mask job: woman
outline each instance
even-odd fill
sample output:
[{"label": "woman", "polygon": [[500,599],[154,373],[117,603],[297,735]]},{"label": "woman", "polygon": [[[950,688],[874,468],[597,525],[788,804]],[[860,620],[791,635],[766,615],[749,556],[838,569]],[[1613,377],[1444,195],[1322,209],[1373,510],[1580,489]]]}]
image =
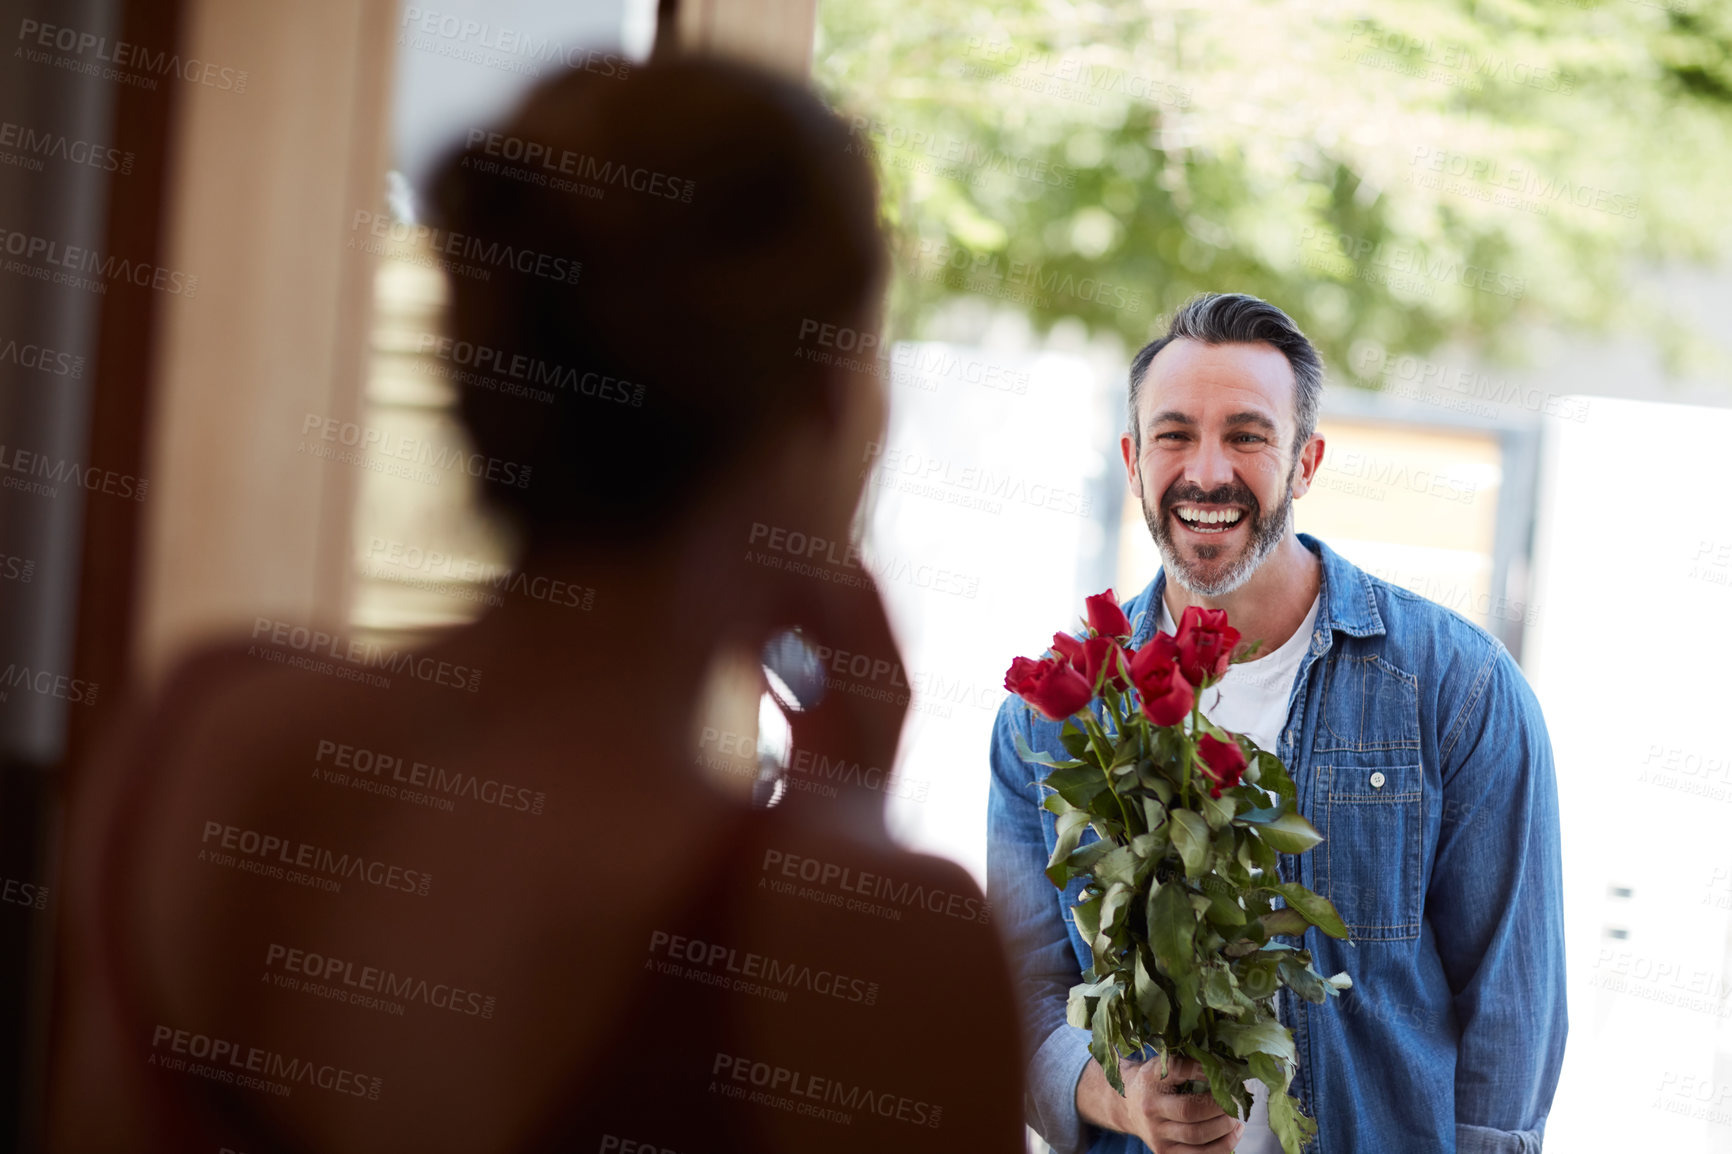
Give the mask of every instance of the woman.
[{"label": "woman", "polygon": [[438,250],[491,272],[454,278],[450,335],[559,382],[552,405],[472,387],[462,399],[484,493],[522,534],[521,571],[594,588],[592,610],[521,596],[428,649],[381,688],[330,675],[345,659],[295,666],[271,632],[188,661],[152,708],[81,781],[70,803],[52,1127],[60,1150],[531,1151],[1021,1150],[1018,1046],[1008,980],[980,891],[961,868],[893,845],[878,793],[789,790],[784,805],[755,811],[709,785],[692,764],[701,688],[716,656],[798,628],[826,663],[823,701],[791,716],[795,748],[813,759],[890,766],[907,699],[886,691],[898,657],[875,589],[835,585],[776,566],[755,548],[773,533],[846,541],[886,402],[872,366],[828,363],[834,333],[874,333],[886,262],[869,169],[845,127],[800,88],[739,66],[687,61],[636,69],[628,79],[574,72],[538,87],[507,124],[448,161],[437,184]]}]

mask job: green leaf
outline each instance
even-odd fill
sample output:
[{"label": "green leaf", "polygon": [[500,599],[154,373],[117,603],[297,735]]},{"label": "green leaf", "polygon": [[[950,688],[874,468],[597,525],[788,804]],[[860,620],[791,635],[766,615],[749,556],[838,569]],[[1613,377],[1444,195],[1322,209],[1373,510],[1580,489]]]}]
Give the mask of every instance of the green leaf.
[{"label": "green leaf", "polygon": [[1235,840],[1241,831],[1236,831],[1229,825],[1225,825],[1216,831],[1212,839],[1212,860],[1231,864],[1235,847]]},{"label": "green leaf", "polygon": [[1240,1017],[1253,1007],[1249,1000],[1239,993],[1232,973],[1224,966],[1212,966],[1204,971],[1203,984],[1204,1003],[1209,1007],[1233,1017]]},{"label": "green leaf", "polygon": [[1085,764],[1077,760],[1057,759],[1043,752],[1034,751],[1020,732],[1014,732],[1013,739],[1016,750],[1023,761],[1055,768],[1071,768]]},{"label": "green leaf", "polygon": [[1141,861],[1134,848],[1128,845],[1114,848],[1100,859],[1093,870],[1093,874],[1101,883],[1110,886],[1134,887],[1137,883],[1136,875]]},{"label": "green leaf", "polygon": [[1216,859],[1216,874],[1229,882],[1237,889],[1245,889],[1257,883],[1260,879],[1249,871],[1239,860],[1236,852],[1218,853]]},{"label": "green leaf", "polygon": [[1181,1036],[1193,1036],[1196,1030],[1203,1010],[1199,978],[1194,969],[1188,968],[1183,972],[1173,976],[1174,997],[1178,1011],[1178,1031]]},{"label": "green leaf", "polygon": [[1137,894],[1133,887],[1116,884],[1109,887],[1100,906],[1100,923],[1097,931],[1090,940],[1097,972],[1108,973],[1116,969],[1115,956],[1123,947],[1126,936],[1126,917]]},{"label": "green leaf", "polygon": [[1090,1053],[1101,1065],[1109,1083],[1122,1097],[1125,1092],[1119,1068],[1119,1042],[1116,1018],[1114,1014],[1115,1004],[1122,993],[1122,987],[1116,986],[1104,994],[1097,1003],[1091,1023]]},{"label": "green leaf", "polygon": [[1125,824],[1130,808],[1123,805],[1110,789],[1103,788],[1088,804],[1088,811],[1107,825],[1115,834],[1135,832],[1126,829]]},{"label": "green leaf", "polygon": [[1117,848],[1112,840],[1098,838],[1080,846],[1070,856],[1067,863],[1071,869],[1073,877],[1080,874],[1091,873],[1100,859]]},{"label": "green leaf", "polygon": [[1301,964],[1291,959],[1282,959],[1278,964],[1280,974],[1286,985],[1307,1002],[1318,1004],[1324,1003],[1329,995],[1329,989],[1321,978],[1312,971],[1308,965]]},{"label": "green leaf", "polygon": [[1149,944],[1162,974],[1175,981],[1191,974],[1193,967],[1192,954],[1196,925],[1187,890],[1176,882],[1161,886],[1148,901],[1148,924]]},{"label": "green leaf", "polygon": [[[1125,739],[1121,737],[1118,741],[1110,769],[1117,770],[1127,768],[1134,771],[1139,758],[1138,744],[1133,740]],[[1105,735],[1103,730],[1103,738],[1110,746],[1114,739],[1109,736]]]},{"label": "green leaf", "polygon": [[1259,751],[1253,760],[1258,774],[1257,784],[1260,788],[1272,790],[1288,802],[1296,801],[1296,788],[1290,776],[1278,757],[1266,751]]},{"label": "green leaf", "polygon": [[1272,822],[1254,827],[1265,843],[1281,853],[1302,853],[1322,842],[1323,837],[1307,819],[1297,812],[1288,812]]},{"label": "green leaf", "polygon": [[1276,1020],[1265,1019],[1251,1022],[1216,1022],[1215,1035],[1237,1057],[1246,1058],[1255,1053],[1262,1053],[1293,1063],[1297,1061],[1296,1051],[1291,1033]]},{"label": "green leaf", "polygon": [[1207,788],[1198,788],[1194,796],[1194,804],[1211,830],[1220,830],[1232,821],[1236,807],[1233,799],[1228,793],[1217,799],[1210,796]]},{"label": "green leaf", "polygon": [[1263,930],[1268,936],[1283,935],[1302,936],[1311,924],[1306,920],[1301,912],[1290,907],[1284,907],[1265,914],[1259,919]]},{"label": "green leaf", "polygon": [[1281,960],[1262,951],[1257,951],[1237,963],[1238,990],[1248,998],[1267,1006],[1281,986],[1278,967]]},{"label": "green leaf", "polygon": [[[1132,839],[1130,846],[1150,869],[1164,856],[1168,843],[1167,833],[1164,828],[1139,835]],[[1146,877],[1146,873],[1139,877],[1139,884]]]},{"label": "green leaf", "polygon": [[1278,1093],[1271,1091],[1268,1104],[1270,1127],[1280,1142],[1286,1154],[1299,1154],[1317,1133],[1316,1123],[1303,1114],[1296,1099],[1284,1090]]},{"label": "green leaf", "polygon": [[1296,1067],[1288,1064],[1266,1053],[1259,1052],[1249,1055],[1246,1063],[1252,1076],[1264,1082],[1270,1089],[1272,1098],[1279,1094],[1285,1094],[1290,1086]]},{"label": "green leaf", "polygon": [[1109,991],[1122,984],[1119,976],[1110,974],[1105,977],[1095,980],[1086,980],[1073,987],[1071,992],[1075,994],[1079,993],[1091,999],[1102,997]]},{"label": "green leaf", "polygon": [[1045,872],[1050,882],[1056,887],[1062,889],[1076,872],[1074,867],[1066,860],[1077,846],[1083,832],[1088,827],[1089,815],[1081,810],[1073,810],[1058,816],[1056,823],[1057,838],[1055,848]]},{"label": "green leaf", "polygon": [[1192,811],[1180,808],[1170,811],[1170,836],[1183,861],[1186,875],[1195,878],[1207,870],[1209,853],[1208,830],[1204,820]]},{"label": "green leaf", "polygon": [[1135,889],[1127,884],[1115,883],[1110,885],[1101,904],[1100,926],[1096,937],[1113,937],[1123,928],[1125,916],[1136,893]]},{"label": "green leaf", "polygon": [[1254,1053],[1247,1062],[1250,1075],[1263,1081],[1269,1088],[1268,1109],[1271,1128],[1287,1154],[1299,1154],[1316,1135],[1316,1123],[1304,1115],[1297,1100],[1289,1093],[1294,1067],[1263,1053]]},{"label": "green leaf", "polygon": [[1142,788],[1153,794],[1163,807],[1170,806],[1175,798],[1179,796],[1179,789],[1145,761],[1138,766],[1138,775]]},{"label": "green leaf", "polygon": [[1153,1034],[1159,1035],[1165,1032],[1171,1012],[1171,1003],[1166,993],[1147,969],[1144,962],[1144,951],[1139,949],[1135,959],[1133,992],[1137,1005]]},{"label": "green leaf", "polygon": [[1234,927],[1246,924],[1247,919],[1243,910],[1233,898],[1221,895],[1213,895],[1210,899],[1210,903],[1206,916],[1212,924],[1222,927]]},{"label": "green leaf", "polygon": [[1297,883],[1284,882],[1260,888],[1277,892],[1285,898],[1289,907],[1298,910],[1308,922],[1332,937],[1345,940],[1349,935],[1346,927],[1339,914],[1329,900]]},{"label": "green leaf", "polygon": [[1256,835],[1246,836],[1243,844],[1247,850],[1252,866],[1267,875],[1277,874],[1278,858],[1277,851]]},{"label": "green leaf", "polygon": [[1173,1012],[1173,1002],[1167,998],[1167,992],[1143,964],[1143,950],[1137,950],[1136,955],[1136,970],[1133,977],[1133,992],[1136,997],[1136,1007],[1140,1009],[1151,1033],[1158,1034],[1166,1033],[1167,1021]]},{"label": "green leaf", "polygon": [[1066,1016],[1067,1023],[1074,1027],[1085,1029],[1089,1027],[1092,1013],[1090,1003],[1091,999],[1084,994],[1084,986],[1072,986],[1067,999]]},{"label": "green leaf", "polygon": [[1244,1082],[1249,1073],[1248,1066],[1225,1056],[1200,1047],[1188,1046],[1184,1051],[1202,1066],[1208,1081],[1210,1093],[1221,1108],[1231,1116],[1247,1119],[1252,1108],[1252,1097]]},{"label": "green leaf", "polygon": [[1072,917],[1080,936],[1086,942],[1092,941],[1099,930],[1101,907],[1099,898],[1085,898],[1072,907]]},{"label": "green leaf", "polygon": [[1230,663],[1235,664],[1251,661],[1257,657],[1263,648],[1263,641],[1259,640],[1244,643],[1237,647],[1230,657]]},{"label": "green leaf", "polygon": [[1046,777],[1043,784],[1054,790],[1075,808],[1087,809],[1095,798],[1107,788],[1107,782],[1098,768],[1085,764],[1057,769]]},{"label": "green leaf", "polygon": [[1074,719],[1067,719],[1060,731],[1060,740],[1065,749],[1076,759],[1093,764],[1092,752],[1086,735],[1076,724]]}]

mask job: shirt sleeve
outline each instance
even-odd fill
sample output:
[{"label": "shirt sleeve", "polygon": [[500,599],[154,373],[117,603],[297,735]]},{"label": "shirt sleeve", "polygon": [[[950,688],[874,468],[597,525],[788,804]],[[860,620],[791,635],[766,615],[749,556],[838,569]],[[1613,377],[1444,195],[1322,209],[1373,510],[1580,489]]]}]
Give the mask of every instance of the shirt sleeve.
[{"label": "shirt sleeve", "polygon": [[1426,908],[1450,990],[1459,1032],[1454,1082],[1457,1149],[1463,1154],[1537,1154],[1560,1073],[1567,1029],[1559,808],[1551,747],[1537,700],[1505,647],[1493,640],[1441,745],[1443,794],[1440,832]]},{"label": "shirt sleeve", "polygon": [[1082,1154],[1098,1133],[1077,1115],[1075,1089],[1089,1061],[1089,1031],[1071,1026],[1065,1021],[1069,989],[1081,980],[1080,968],[1071,947],[1060,892],[1044,875],[1049,855],[1041,829],[1039,779],[1045,768],[1024,762],[1015,747],[1016,732],[1028,739],[1028,707],[1011,697],[1000,709],[993,729],[988,817],[988,896],[1008,954],[1027,1056],[1025,1120],[1059,1154]]}]

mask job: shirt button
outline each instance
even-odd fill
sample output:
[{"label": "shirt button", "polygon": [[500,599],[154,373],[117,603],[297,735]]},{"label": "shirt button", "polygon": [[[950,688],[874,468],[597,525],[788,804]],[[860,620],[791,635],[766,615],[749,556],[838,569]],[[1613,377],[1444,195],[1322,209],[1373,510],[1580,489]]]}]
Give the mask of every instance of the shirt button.
[{"label": "shirt button", "polygon": [[1370,777],[1370,783],[1373,788],[1379,789],[1383,787],[1386,781],[1385,775],[1381,772],[1374,772]]}]

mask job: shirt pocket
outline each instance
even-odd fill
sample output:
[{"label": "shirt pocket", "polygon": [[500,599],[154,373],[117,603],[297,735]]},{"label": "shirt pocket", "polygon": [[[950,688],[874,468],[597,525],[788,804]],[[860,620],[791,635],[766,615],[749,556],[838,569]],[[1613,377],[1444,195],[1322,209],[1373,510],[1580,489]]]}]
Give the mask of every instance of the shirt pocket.
[{"label": "shirt pocket", "polygon": [[1321,890],[1333,902],[1354,940],[1368,942],[1418,939],[1423,907],[1423,772],[1421,764],[1350,764],[1339,762],[1316,766],[1315,779],[1322,810],[1321,831],[1326,839],[1314,852],[1320,854]]},{"label": "shirt pocket", "polygon": [[1368,942],[1418,939],[1424,903],[1424,805],[1417,678],[1387,661],[1380,653],[1337,656],[1328,670],[1313,745],[1315,819],[1326,840],[1316,849],[1320,891],[1331,899],[1355,940]]}]

